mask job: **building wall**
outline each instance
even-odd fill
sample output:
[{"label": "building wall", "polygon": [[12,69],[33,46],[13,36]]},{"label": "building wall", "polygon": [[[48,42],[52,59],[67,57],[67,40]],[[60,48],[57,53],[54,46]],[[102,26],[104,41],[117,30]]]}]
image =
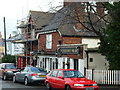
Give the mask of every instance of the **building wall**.
[{"label": "building wall", "polygon": [[58,32],[54,32],[56,33],[49,33],[52,34],[52,49],[46,49],[46,35],[48,34],[41,34],[38,39],[38,50],[56,50],[57,48],[59,38],[60,40],[61,38]]},{"label": "building wall", "polygon": [[[107,60],[104,58],[106,57],[98,53],[94,53],[90,52],[92,53],[88,52],[90,53],[87,55],[89,55],[88,64],[89,65],[88,68],[90,69],[101,70],[105,70],[109,69],[109,65]],[[90,62],[90,58],[93,58],[93,62]],[[85,62],[87,62],[87,59],[85,59]],[[86,66],[86,63],[85,64]]]},{"label": "building wall", "polygon": [[[58,32],[51,33],[52,35],[52,49],[50,50],[56,50],[57,48],[57,44],[58,46],[60,39],[61,41],[61,43],[64,44],[80,44],[82,41],[82,39],[78,37],[61,37]],[[41,34],[38,39],[38,50],[43,50],[41,49],[46,50],[47,50],[46,47],[46,35],[48,34]]]},{"label": "building wall", "polygon": [[[106,57],[100,54],[101,53],[93,52],[89,52],[88,55],[88,69],[104,70],[108,69],[109,68],[108,61],[104,58]],[[86,44],[86,47],[83,49],[86,50],[89,48],[98,48],[99,46],[99,44],[97,44],[101,41],[97,38],[82,38],[82,44]],[[87,67],[87,56],[84,50],[84,57],[85,63],[84,61],[85,67]],[[90,58],[93,58],[93,62],[90,62]]]},{"label": "building wall", "polygon": [[0,47],[0,60],[2,58],[5,51],[5,47]]},{"label": "building wall", "polygon": [[97,38],[91,38],[87,37],[89,38],[82,38],[82,44],[87,44],[87,48],[95,48],[99,46],[99,44],[97,44],[101,41]]},{"label": "building wall", "polygon": [[63,37],[63,44],[81,44],[82,40],[80,37]]},{"label": "building wall", "polygon": [[[77,59],[78,61],[78,66],[78,70],[83,72],[84,67],[81,68],[79,66],[83,66],[82,65],[84,66],[84,63],[79,62],[82,61],[84,61],[82,55],[83,57],[83,48],[81,48],[81,52],[80,55],[62,55],[58,57],[54,55],[50,56],[52,55],[40,55],[38,56],[37,65],[39,67],[41,67],[47,70],[48,71],[53,70],[51,69],[55,69],[56,65],[56,63],[58,63],[58,69],[64,69],[62,68],[67,69],[68,67],[71,69],[75,69],[73,68],[77,65],[74,64],[74,59]],[[46,49],[46,35],[48,34],[40,34],[38,38],[38,50],[42,50],[49,51],[57,50],[58,49],[57,45],[59,45],[59,41],[61,41],[61,44],[81,44],[82,40],[80,37],[61,37],[59,33],[57,32],[51,33],[52,35],[52,49]],[[69,64],[69,66],[67,64],[68,61],[70,61]],[[56,58],[58,61],[58,62],[56,62]]]},{"label": "building wall", "polygon": [[20,54],[19,55],[24,53],[24,48],[23,50],[24,46],[23,44],[16,44],[9,42],[7,42],[7,54],[14,55]]}]

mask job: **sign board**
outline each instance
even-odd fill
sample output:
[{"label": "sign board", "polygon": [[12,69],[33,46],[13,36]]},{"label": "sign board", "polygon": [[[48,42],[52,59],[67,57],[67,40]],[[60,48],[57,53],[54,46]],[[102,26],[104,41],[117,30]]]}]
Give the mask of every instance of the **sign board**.
[{"label": "sign board", "polygon": [[80,54],[80,47],[68,47],[70,48],[66,47],[61,47],[58,49],[58,53],[62,54],[62,55],[75,54]]}]

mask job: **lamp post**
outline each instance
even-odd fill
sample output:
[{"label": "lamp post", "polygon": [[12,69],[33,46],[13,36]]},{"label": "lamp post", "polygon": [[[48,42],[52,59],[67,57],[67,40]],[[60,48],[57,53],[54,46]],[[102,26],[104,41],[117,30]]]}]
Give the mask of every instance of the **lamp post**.
[{"label": "lamp post", "polygon": [[6,28],[5,17],[3,18],[4,26],[4,36],[5,40],[4,38],[5,46],[5,57],[7,54],[7,50],[6,37]]}]

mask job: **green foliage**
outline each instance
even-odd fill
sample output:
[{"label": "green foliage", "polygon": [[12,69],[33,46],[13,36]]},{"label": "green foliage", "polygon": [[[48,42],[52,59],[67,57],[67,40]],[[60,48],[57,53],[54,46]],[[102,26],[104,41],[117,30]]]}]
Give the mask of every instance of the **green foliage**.
[{"label": "green foliage", "polygon": [[101,40],[100,46],[100,50],[102,54],[106,56],[106,58],[109,62],[109,66],[110,64],[109,68],[112,69],[120,70],[120,16],[119,18],[120,12],[120,2],[117,2],[112,5],[107,3],[108,4],[106,4],[109,9],[110,14],[112,18],[112,20],[111,24],[108,25],[106,29],[106,36],[104,36],[103,40]]},{"label": "green foliage", "polygon": [[2,58],[2,63],[15,63],[16,61],[15,56],[13,55],[7,55]]}]

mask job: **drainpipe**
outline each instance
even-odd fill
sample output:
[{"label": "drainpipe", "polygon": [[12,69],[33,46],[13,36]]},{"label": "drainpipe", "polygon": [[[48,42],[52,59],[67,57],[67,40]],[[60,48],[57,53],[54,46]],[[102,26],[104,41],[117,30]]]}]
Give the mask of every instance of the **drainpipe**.
[{"label": "drainpipe", "polygon": [[87,65],[86,69],[89,69],[89,58],[88,51],[86,51],[87,59]]}]

